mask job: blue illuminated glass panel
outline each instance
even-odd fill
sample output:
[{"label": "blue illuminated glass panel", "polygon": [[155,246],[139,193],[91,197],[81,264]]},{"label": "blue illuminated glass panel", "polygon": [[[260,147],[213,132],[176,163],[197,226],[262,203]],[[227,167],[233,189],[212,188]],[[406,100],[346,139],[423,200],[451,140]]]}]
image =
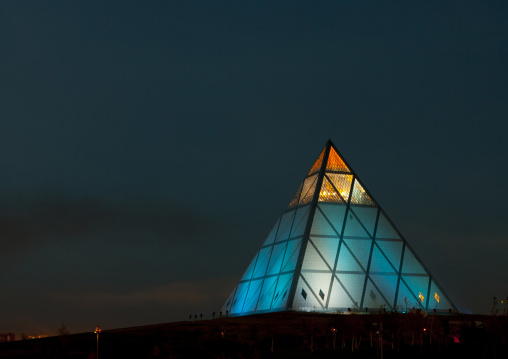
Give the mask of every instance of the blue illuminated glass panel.
[{"label": "blue illuminated glass panel", "polygon": [[276,287],[278,276],[271,277],[265,278],[261,292],[256,310],[266,310],[270,308]]},{"label": "blue illuminated glass panel", "polygon": [[408,246],[405,247],[403,262],[402,270],[402,274],[403,273],[422,274],[426,274],[427,273],[420,263],[416,258]]},{"label": "blue illuminated glass panel", "polygon": [[346,209],[346,205],[342,204],[327,204],[323,203],[318,206],[319,210],[321,211],[333,227],[336,234],[340,235],[342,230],[344,219]]},{"label": "blue illuminated glass panel", "polygon": [[272,247],[265,247],[267,248],[262,248],[259,253],[258,258],[255,269],[253,273],[253,278],[256,278],[265,276],[266,270],[269,260]]},{"label": "blue illuminated glass panel", "polygon": [[339,238],[319,237],[311,237],[310,240],[314,245],[330,267],[333,268],[335,260],[339,245]]},{"label": "blue illuminated glass panel", "polygon": [[398,275],[394,274],[392,275],[381,275],[371,274],[370,276],[372,280],[386,299],[391,309],[394,305],[396,288],[398,279]]},{"label": "blue illuminated glass panel", "polygon": [[345,229],[344,234],[345,237],[352,237],[371,238],[371,237],[361,223],[359,222],[354,213],[350,212],[349,212],[347,216]]},{"label": "blue illuminated glass panel", "polygon": [[376,234],[376,238],[395,239],[400,239],[400,237],[397,232],[392,225],[388,220],[382,211],[379,216],[378,226],[377,227]]},{"label": "blue illuminated glass panel", "polygon": [[302,275],[306,280],[313,292],[317,296],[316,300],[317,300],[324,306],[326,302],[326,297],[325,299],[321,299],[318,294],[321,291],[328,293],[332,277],[332,271],[325,273],[303,272],[302,271]]},{"label": "blue illuminated glass panel", "polygon": [[277,234],[275,243],[276,242],[282,241],[288,239],[293,221],[296,212],[294,209],[293,211],[287,212],[282,216],[279,228]]},{"label": "blue illuminated glass panel", "polygon": [[316,210],[314,216],[312,225],[311,230],[311,235],[320,235],[335,236],[339,236],[340,234],[331,224],[318,208]]},{"label": "blue illuminated glass panel", "polygon": [[290,238],[292,238],[303,235],[307,222],[309,210],[310,210],[310,206],[306,206],[304,207],[300,207],[297,211],[293,225],[291,231]]},{"label": "blue illuminated glass panel", "polygon": [[309,242],[306,249],[304,258],[302,266],[302,270],[331,270],[331,269],[326,263],[316,250],[313,245]]},{"label": "blue illuminated glass panel", "polygon": [[371,244],[372,246],[372,240],[368,239],[344,239],[344,242],[362,266],[363,266],[366,270],[370,254]]},{"label": "blue illuminated glass panel", "polygon": [[[365,276],[364,274],[352,274],[336,273],[337,280],[341,282],[344,289],[348,294],[351,298],[351,300],[353,307],[356,305],[359,306],[361,302],[361,298],[363,291]],[[331,296],[330,300],[331,302],[333,298]],[[341,306],[335,304],[332,306]],[[342,300],[346,299],[342,296]]]},{"label": "blue illuminated glass panel", "polygon": [[361,267],[359,261],[355,259],[353,255],[347,247],[346,245],[342,245],[340,250],[339,257],[336,270],[339,271],[364,271],[364,268]]},{"label": "blue illuminated glass panel", "polygon": [[367,282],[366,291],[365,291],[363,307],[366,308],[371,308],[374,310],[378,310],[382,308],[386,308],[384,309],[389,310],[393,307],[387,301],[384,297],[373,284],[370,278]]},{"label": "blue illuminated glass panel", "polygon": [[387,257],[390,262],[395,268],[398,272],[400,270],[400,266],[402,253],[403,243],[402,241],[392,241],[376,240],[376,244]]},{"label": "blue illuminated glass panel", "polygon": [[280,217],[279,219],[274,226],[270,232],[263,245],[263,246],[271,244],[275,241],[276,236],[280,221]]},{"label": "blue illuminated glass panel", "polygon": [[395,268],[393,268],[389,261],[386,258],[381,252],[377,246],[374,246],[371,263],[370,270],[371,273],[391,273],[395,274],[396,272]]},{"label": "blue illuminated glass panel", "polygon": [[283,258],[284,254],[287,244],[287,242],[286,242],[274,245],[272,253],[270,259],[270,261],[266,275],[276,274],[280,272]]},{"label": "blue illuminated glass panel", "polygon": [[294,270],[296,266],[296,262],[297,262],[300,251],[300,249],[301,239],[295,239],[297,240],[293,240],[289,241],[285,252],[284,259],[284,264],[283,264],[281,272],[285,272]]},{"label": "blue illuminated glass panel", "polygon": [[378,209],[377,207],[373,207],[357,206],[352,205],[351,210],[356,216],[360,223],[362,223],[366,230],[372,236],[374,235],[374,231]]},{"label": "blue illuminated glass panel", "polygon": [[247,294],[244,307],[242,311],[244,313],[251,312],[255,310],[261,289],[261,286],[263,282],[263,278],[258,280],[254,280],[252,281],[248,291]]},{"label": "blue illuminated glass panel", "polygon": [[238,284],[237,292],[234,299],[232,304],[230,313],[233,314],[237,314],[242,312],[243,304],[244,306],[245,298],[250,284],[250,280],[249,282],[245,282],[241,283]]},{"label": "blue illuminated glass panel", "polygon": [[285,307],[288,298],[288,294],[292,281],[293,277],[293,273],[287,273],[289,274],[280,275],[279,279],[277,283],[273,301],[271,308],[276,309]]}]

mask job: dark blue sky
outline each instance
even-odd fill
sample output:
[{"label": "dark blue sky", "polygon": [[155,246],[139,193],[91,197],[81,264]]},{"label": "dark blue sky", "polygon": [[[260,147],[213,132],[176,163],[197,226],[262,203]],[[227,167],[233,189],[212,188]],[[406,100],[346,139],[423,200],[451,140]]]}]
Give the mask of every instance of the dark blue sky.
[{"label": "dark blue sky", "polygon": [[91,330],[97,325],[114,328],[180,320],[198,312],[208,316],[219,309],[325,144],[331,139],[457,306],[463,311],[489,313],[493,295],[508,296],[505,268],[508,249],[506,237],[508,93],[508,6],[503,2],[450,1],[413,3],[352,1],[314,2],[124,2],[120,3],[12,1],[0,4],[0,222],[0,332],[55,334],[62,322],[73,332]]}]

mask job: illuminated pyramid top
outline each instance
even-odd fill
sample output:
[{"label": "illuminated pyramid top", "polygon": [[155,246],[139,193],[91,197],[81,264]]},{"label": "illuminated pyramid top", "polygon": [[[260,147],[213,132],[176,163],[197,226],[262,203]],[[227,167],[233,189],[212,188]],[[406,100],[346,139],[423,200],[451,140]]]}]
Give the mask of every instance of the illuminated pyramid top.
[{"label": "illuminated pyramid top", "polygon": [[439,312],[458,311],[454,305],[419,259],[406,241],[361,182],[332,143],[328,141],[324,148],[250,264],[221,310],[235,316],[286,310],[332,312],[343,311],[354,309],[362,311],[379,309],[405,311],[414,308]]}]

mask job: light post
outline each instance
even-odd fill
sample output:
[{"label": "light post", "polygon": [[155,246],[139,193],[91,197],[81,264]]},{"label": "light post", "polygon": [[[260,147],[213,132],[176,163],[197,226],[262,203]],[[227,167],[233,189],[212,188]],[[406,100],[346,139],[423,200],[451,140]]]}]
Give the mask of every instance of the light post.
[{"label": "light post", "polygon": [[94,332],[95,333],[97,334],[97,359],[98,359],[99,347],[99,334],[101,331],[100,327],[98,326],[97,326]]}]

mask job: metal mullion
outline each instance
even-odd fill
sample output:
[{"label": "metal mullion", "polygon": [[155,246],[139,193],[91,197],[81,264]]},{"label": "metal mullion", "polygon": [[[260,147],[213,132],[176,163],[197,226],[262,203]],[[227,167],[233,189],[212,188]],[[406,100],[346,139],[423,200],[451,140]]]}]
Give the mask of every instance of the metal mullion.
[{"label": "metal mullion", "polygon": [[395,272],[397,272],[397,270],[393,264],[391,262],[387,256],[381,248],[377,243],[377,240],[374,240],[375,244],[378,249],[388,262]]},{"label": "metal mullion", "polygon": [[[366,289],[369,276],[370,268],[374,246],[374,239],[372,241],[367,268],[363,291],[362,293],[361,302],[360,308],[363,308],[363,304],[365,296]],[[376,216],[376,220],[374,228],[373,238],[376,238],[375,237],[377,231],[377,227],[379,219],[380,213],[379,208]]]},{"label": "metal mullion", "polygon": [[318,254],[321,259],[322,259],[325,264],[330,270],[331,271],[332,269],[324,257],[318,249],[317,247],[312,240],[312,239],[309,238],[309,241],[312,245]]},{"label": "metal mullion", "polygon": [[332,145],[330,140],[328,140],[323,157],[320,170],[317,175],[317,181],[314,194],[314,197],[310,208],[306,226],[302,240],[301,245],[299,256],[295,269],[296,279],[294,276],[292,283],[286,308],[291,309],[294,302],[294,298],[298,281],[298,277],[301,272],[301,269],[310,233],[311,225],[313,221],[316,208],[319,197],[321,187],[329,155],[330,149]]},{"label": "metal mullion", "polygon": [[372,284],[384,300],[386,304],[387,303],[391,308],[392,310],[393,308],[394,307],[390,305],[388,300],[386,298],[383,293],[376,284],[371,278],[369,278]]},{"label": "metal mullion", "polygon": [[[332,273],[332,282],[334,278],[335,278],[340,285],[344,291],[348,296],[353,304],[354,303],[355,303],[354,299],[350,293],[349,294],[348,288],[347,290],[344,284],[343,284],[335,273]],[[328,308],[329,302],[329,297],[331,296],[328,296],[326,306],[326,308]]]},{"label": "metal mullion", "polygon": [[415,295],[415,294],[411,288],[407,283],[404,278],[401,277],[401,281],[406,285],[406,287],[413,296],[413,297],[416,301],[418,304],[419,300],[419,297]]},{"label": "metal mullion", "polygon": [[430,273],[429,274],[429,281],[427,293],[427,303],[425,307],[425,310],[428,311],[429,300],[431,285],[432,281],[432,277]]},{"label": "metal mullion", "polygon": [[[329,171],[325,172],[325,176],[329,184],[331,184],[331,185],[334,190],[338,195],[342,202],[340,203],[347,204],[342,197],[341,193],[338,190],[335,186],[334,184],[326,174]],[[335,202],[330,202],[333,203]]]},{"label": "metal mullion", "polygon": [[[284,249],[284,252],[279,270],[279,273],[276,281],[275,282],[275,288],[277,288],[278,282],[280,277],[280,273],[283,268],[286,252],[289,244],[289,240],[290,240],[293,227],[296,218],[297,212],[302,208],[296,207],[295,211],[289,232],[287,241],[286,245]],[[275,294],[275,289],[270,304],[270,310],[273,303],[273,302]],[[256,307],[257,309],[257,305],[260,303],[256,303]],[[303,188],[302,186],[302,190],[303,192]],[[301,192],[300,195],[301,197]]]},{"label": "metal mullion", "polygon": [[[331,294],[333,283],[333,279],[337,267],[338,259],[344,243],[343,237],[348,216],[350,209],[350,202],[352,194],[353,187],[354,181],[354,176],[352,182],[351,180],[350,188],[348,196],[348,199],[346,203],[346,209],[344,214],[342,227],[339,239],[339,245],[334,263],[333,273],[329,288],[327,300],[326,307],[328,307],[329,301]],[[335,149],[339,155],[338,151]],[[364,267],[360,265],[362,268]]]}]

